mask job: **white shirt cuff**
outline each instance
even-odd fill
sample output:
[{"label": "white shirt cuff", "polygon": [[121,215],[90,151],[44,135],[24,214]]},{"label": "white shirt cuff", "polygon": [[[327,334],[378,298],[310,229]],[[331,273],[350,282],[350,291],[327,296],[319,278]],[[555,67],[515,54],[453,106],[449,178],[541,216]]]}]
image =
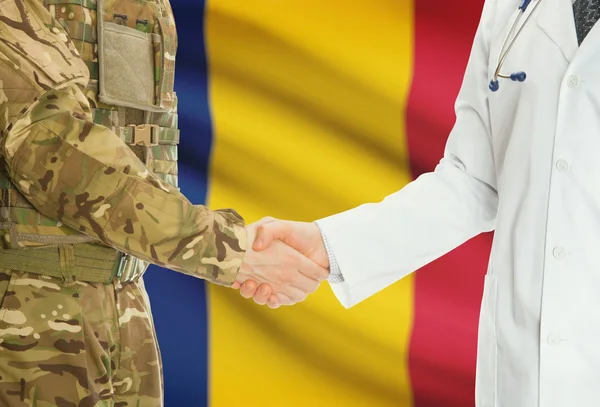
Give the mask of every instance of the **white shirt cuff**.
[{"label": "white shirt cuff", "polygon": [[329,284],[339,284],[345,282],[344,278],[338,263],[325,235],[320,227],[319,227],[325,248],[329,259],[329,263],[330,267],[329,266],[330,274],[328,280]]}]

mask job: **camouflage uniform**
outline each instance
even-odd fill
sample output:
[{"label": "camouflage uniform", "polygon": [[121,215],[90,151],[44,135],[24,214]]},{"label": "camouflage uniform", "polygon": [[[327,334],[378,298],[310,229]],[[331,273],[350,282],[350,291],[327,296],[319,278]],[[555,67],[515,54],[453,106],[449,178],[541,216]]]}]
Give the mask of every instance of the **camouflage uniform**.
[{"label": "camouflage uniform", "polygon": [[179,135],[176,126],[176,96],[173,89],[176,38],[172,12],[166,0],[13,0],[0,0],[0,239],[0,374],[0,406],[82,406],[146,407],[162,405],[161,363],[146,292],[140,277],[149,262],[223,285],[233,284],[247,244],[242,219],[232,210],[214,211],[190,203],[176,188],[176,146]]}]

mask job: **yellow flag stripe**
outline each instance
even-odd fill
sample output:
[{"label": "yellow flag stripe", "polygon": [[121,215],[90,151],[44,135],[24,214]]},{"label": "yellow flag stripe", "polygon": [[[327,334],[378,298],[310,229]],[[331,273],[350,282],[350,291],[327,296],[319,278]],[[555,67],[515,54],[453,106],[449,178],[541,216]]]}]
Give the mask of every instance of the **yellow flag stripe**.
[{"label": "yellow flag stripe", "polygon": [[[377,201],[409,182],[404,118],[411,77],[413,50],[413,10],[411,1],[373,0],[368,2],[355,0],[207,0],[206,33],[210,80],[210,101],[215,132],[209,180],[209,206],[213,208],[235,207],[250,223],[266,215],[308,221],[351,208],[367,201]],[[412,405],[407,359],[413,314],[413,280],[408,278],[348,311],[340,306],[326,283],[302,305],[274,311],[259,307],[228,288],[209,287],[209,400],[211,406],[382,406],[407,407]]]}]

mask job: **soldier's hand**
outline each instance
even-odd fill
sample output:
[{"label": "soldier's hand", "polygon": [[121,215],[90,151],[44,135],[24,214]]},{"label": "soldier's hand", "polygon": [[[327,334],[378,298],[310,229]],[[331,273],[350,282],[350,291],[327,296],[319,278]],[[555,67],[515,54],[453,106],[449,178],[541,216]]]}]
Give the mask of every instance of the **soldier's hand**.
[{"label": "soldier's hand", "polygon": [[257,227],[265,221],[247,226],[248,240],[248,246],[242,267],[238,274],[234,288],[248,281],[262,286],[252,295],[258,304],[267,304],[274,309],[281,305],[291,305],[304,300],[308,294],[314,292],[322,281],[328,279],[329,271],[308,258],[304,255],[280,241],[271,242],[267,247],[258,252],[252,248],[252,244],[255,240]]},{"label": "soldier's hand", "polygon": [[[254,224],[257,228],[257,234],[254,242],[251,247],[257,251],[261,251],[265,250],[272,245],[274,241],[280,240],[298,251],[322,267],[329,269],[329,260],[319,228],[315,223],[285,221],[272,218],[265,218]],[[249,279],[239,286],[241,295],[247,298],[254,298],[255,302],[262,304],[266,303],[272,308],[276,308],[282,305],[287,305],[281,302],[281,296],[273,292],[272,288],[266,283],[259,284],[258,282]]]}]

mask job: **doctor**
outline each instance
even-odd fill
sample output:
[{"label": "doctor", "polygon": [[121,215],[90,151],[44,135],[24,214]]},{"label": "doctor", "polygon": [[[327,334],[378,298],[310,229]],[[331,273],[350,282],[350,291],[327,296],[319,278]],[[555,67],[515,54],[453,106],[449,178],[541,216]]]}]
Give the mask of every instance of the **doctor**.
[{"label": "doctor", "polygon": [[[476,391],[476,407],[583,407],[600,405],[600,28],[591,29],[600,14],[599,0],[533,0],[486,0],[456,108],[456,123],[448,139],[445,154],[435,171],[424,175],[378,204],[369,204],[311,223],[272,220],[261,227],[253,248],[263,250],[274,239],[281,239],[331,270],[330,282],[334,292],[345,308],[353,306],[482,232],[496,230],[484,288],[479,327]],[[270,296],[270,287],[248,282],[242,286],[242,294],[273,307],[287,304],[287,298]]]}]

